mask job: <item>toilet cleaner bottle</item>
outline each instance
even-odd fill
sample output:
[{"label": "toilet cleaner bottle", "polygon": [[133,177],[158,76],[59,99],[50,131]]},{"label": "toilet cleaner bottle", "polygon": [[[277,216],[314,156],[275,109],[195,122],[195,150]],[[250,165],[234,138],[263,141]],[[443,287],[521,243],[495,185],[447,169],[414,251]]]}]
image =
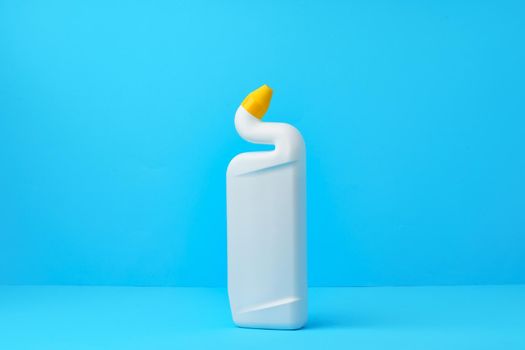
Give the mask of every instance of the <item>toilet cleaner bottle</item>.
[{"label": "toilet cleaner bottle", "polygon": [[305,325],[307,318],[306,216],[305,145],[299,130],[288,124],[262,121],[269,106],[273,90],[264,84],[245,98],[235,114],[235,126],[239,135],[248,142],[275,146],[274,150],[242,153],[234,157],[229,164],[227,171],[227,243],[228,269],[228,291],[231,310],[234,323],[241,327],[276,329],[298,329]]}]

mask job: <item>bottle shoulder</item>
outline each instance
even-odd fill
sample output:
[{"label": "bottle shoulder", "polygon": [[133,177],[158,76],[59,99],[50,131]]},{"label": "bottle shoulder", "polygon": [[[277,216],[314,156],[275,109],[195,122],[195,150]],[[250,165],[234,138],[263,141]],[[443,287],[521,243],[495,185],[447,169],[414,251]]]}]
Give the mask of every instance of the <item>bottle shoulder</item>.
[{"label": "bottle shoulder", "polygon": [[279,153],[275,151],[248,152],[237,154],[229,163],[227,170],[227,176],[238,176],[261,171],[267,169],[277,168],[289,164],[295,164],[299,165],[304,164],[305,160],[304,154],[291,157],[289,154]]}]

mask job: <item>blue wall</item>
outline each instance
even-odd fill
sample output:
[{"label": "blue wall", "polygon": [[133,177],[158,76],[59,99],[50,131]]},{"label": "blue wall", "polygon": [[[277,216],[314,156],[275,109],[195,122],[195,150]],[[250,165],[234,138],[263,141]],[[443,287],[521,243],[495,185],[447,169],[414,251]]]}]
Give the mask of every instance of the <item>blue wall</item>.
[{"label": "blue wall", "polygon": [[126,2],[108,1],[1,1],[0,5],[0,283],[175,285],[225,285],[225,168],[236,153],[257,148],[240,140],[233,127],[233,112],[247,93],[265,82],[274,88],[274,98],[267,120],[292,122],[303,132],[308,148],[309,277],[311,285],[384,285],[525,283],[525,64],[525,6],[516,1],[362,1],[349,3],[318,1],[299,5],[292,1],[279,2],[149,1]]}]

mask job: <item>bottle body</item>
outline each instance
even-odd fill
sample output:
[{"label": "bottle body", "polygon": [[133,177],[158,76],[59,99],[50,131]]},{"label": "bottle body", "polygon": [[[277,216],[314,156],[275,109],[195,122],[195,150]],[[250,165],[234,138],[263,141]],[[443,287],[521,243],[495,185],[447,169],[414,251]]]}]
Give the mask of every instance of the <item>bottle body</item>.
[{"label": "bottle body", "polygon": [[228,291],[233,319],[238,326],[245,327],[277,329],[299,329],[306,323],[307,315],[306,223],[306,207],[305,150],[303,138],[293,126],[281,123],[265,123],[250,115],[243,107],[239,107],[236,116],[236,128],[240,135],[248,141],[259,143],[273,144],[277,147],[271,151],[243,153],[235,157],[230,163],[227,173],[227,207]]}]

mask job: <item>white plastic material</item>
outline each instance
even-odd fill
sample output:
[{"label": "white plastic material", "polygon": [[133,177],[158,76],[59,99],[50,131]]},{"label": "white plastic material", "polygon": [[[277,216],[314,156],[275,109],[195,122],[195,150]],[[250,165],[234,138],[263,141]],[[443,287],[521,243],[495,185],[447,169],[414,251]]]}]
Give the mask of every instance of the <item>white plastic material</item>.
[{"label": "white plastic material", "polygon": [[298,130],[289,124],[264,122],[251,115],[244,107],[239,106],[235,118],[235,124],[237,131],[242,138],[252,143],[276,145],[273,151],[252,152],[239,154],[230,162],[227,172],[228,282],[228,292],[233,319],[236,325],[243,327],[277,329],[298,329],[305,325],[307,318],[306,220],[305,149],[303,138]]}]

